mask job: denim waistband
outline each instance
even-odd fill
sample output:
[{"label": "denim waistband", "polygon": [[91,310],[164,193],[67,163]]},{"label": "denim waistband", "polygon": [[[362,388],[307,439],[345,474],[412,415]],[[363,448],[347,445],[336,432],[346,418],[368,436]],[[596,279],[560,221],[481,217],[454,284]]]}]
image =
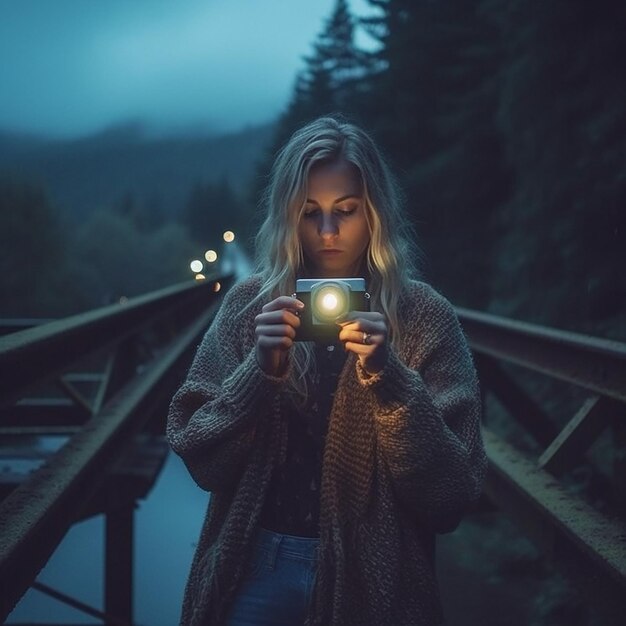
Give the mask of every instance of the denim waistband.
[{"label": "denim waistband", "polygon": [[278,533],[259,527],[257,531],[255,542],[256,546],[264,549],[274,556],[287,556],[296,557],[304,559],[316,560],[318,556],[319,538],[301,537]]}]

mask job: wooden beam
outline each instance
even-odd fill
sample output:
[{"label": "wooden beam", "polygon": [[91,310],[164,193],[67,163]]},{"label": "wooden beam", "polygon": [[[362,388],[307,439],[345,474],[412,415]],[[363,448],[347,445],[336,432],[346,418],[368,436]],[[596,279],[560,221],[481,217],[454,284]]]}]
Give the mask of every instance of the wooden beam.
[{"label": "wooden beam", "polygon": [[118,352],[117,351],[117,345],[108,355],[104,371],[93,402],[93,412],[97,414],[104,403],[106,398],[110,395],[108,392],[109,388],[109,384],[114,370]]},{"label": "wooden beam", "polygon": [[119,621],[133,624],[133,546],[134,524],[134,501],[130,498],[126,499],[121,492],[114,502],[108,507],[105,516],[105,612],[108,616],[104,623],[108,626],[113,626]]},{"label": "wooden beam", "polygon": [[626,613],[626,523],[609,519],[569,492],[552,476],[511,446],[486,429],[483,434],[489,460],[489,469],[485,485],[485,493],[496,505],[518,523],[532,541],[576,583],[592,605],[603,614],[607,624],[623,625],[623,618]]},{"label": "wooden beam", "polygon": [[482,388],[496,396],[500,402],[522,427],[539,443],[544,446],[548,445],[557,434],[557,430],[547,414],[519,384],[511,378],[493,358],[478,354],[475,359]]},{"label": "wooden beam", "polygon": [[563,331],[461,308],[456,308],[462,325],[468,336],[469,344],[475,352],[488,355],[579,386],[598,394],[626,402],[626,343],[588,336],[577,333]]},{"label": "wooden beam", "polygon": [[172,395],[180,381],[180,369],[188,366],[191,353],[216,313],[217,303],[202,315],[167,349],[160,353],[150,366],[131,382],[106,405],[101,413],[90,420],[83,429],[27,481],[12,492],[0,506],[0,619],[5,619],[18,600],[32,582],[79,514],[82,506],[104,480],[111,465],[123,455],[136,434],[143,428],[154,404],[161,402],[164,395]]},{"label": "wooden beam", "polygon": [[56,381],[57,384],[62,391],[71,399],[73,403],[84,411],[86,419],[92,416],[93,414],[92,408],[90,404],[86,399],[66,377],[61,376]]},{"label": "wooden beam", "polygon": [[80,426],[84,425],[88,417],[83,408],[78,406],[68,398],[60,398],[24,398],[11,407],[0,408],[0,425],[8,427],[49,427]]},{"label": "wooden beam", "polygon": [[[32,587],[37,590],[81,612],[101,620],[106,620],[106,623],[112,626],[132,626],[131,622],[117,619],[76,599],[49,586],[39,582],[34,582]],[[48,621],[44,626],[49,626]]]},{"label": "wooden beam", "polygon": [[586,400],[574,416],[550,444],[538,460],[538,466],[554,474],[558,474],[565,471],[576,463],[581,461],[582,456],[602,432],[609,425],[611,413],[619,404],[604,397],[592,396]]},{"label": "wooden beam", "polygon": [[29,437],[52,436],[70,436],[80,432],[80,427],[73,425],[61,425],[59,426],[0,426],[0,437]]},{"label": "wooden beam", "polygon": [[621,515],[626,517],[626,420],[623,419],[623,414],[625,407],[622,406],[622,416],[613,418],[613,426],[612,430],[613,434],[614,448],[615,452],[613,456],[613,485],[614,497]]},{"label": "wooden beam", "polygon": [[[36,384],[53,379],[86,356],[100,349],[114,345],[145,326],[174,313],[196,315],[207,306],[207,300],[218,299],[213,291],[216,277],[205,281],[190,281],[131,299],[125,305],[116,304],[0,337],[0,370],[3,374],[0,378],[0,405],[6,406],[23,396]],[[218,277],[223,286],[229,286],[233,276]]]}]

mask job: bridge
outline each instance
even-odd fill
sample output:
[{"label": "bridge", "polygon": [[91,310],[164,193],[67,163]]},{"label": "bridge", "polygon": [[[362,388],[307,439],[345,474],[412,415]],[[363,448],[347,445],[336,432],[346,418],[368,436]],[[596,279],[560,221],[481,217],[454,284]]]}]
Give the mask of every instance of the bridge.
[{"label": "bridge", "polygon": [[[138,500],[147,497],[169,453],[163,435],[168,403],[185,373],[195,349],[235,276],[217,271],[201,281],[192,281],[64,319],[38,323],[26,321],[0,323],[0,459],[21,459],[26,465],[0,473],[0,617],[5,621],[26,591],[32,587],[106,625],[135,625],[133,581],[134,510]],[[508,515],[551,564],[566,575],[608,626],[623,624],[626,613],[626,344],[534,325],[461,308],[456,310],[470,342],[481,381],[484,409],[484,437],[490,463],[484,494],[477,511],[497,509]],[[70,589],[55,589],[37,580],[40,572],[72,525],[96,515],[105,517],[104,602],[99,608],[77,600]],[[575,478],[583,473],[594,492],[585,492]],[[43,439],[56,442],[52,448],[38,445]]]}]

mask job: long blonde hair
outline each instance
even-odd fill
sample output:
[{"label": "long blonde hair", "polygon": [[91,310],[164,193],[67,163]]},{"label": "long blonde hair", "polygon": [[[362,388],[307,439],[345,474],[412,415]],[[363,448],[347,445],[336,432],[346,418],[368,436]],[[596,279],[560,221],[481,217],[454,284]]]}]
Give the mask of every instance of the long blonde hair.
[{"label": "long blonde hair", "polygon": [[[363,186],[365,213],[371,238],[366,253],[368,284],[372,309],[383,313],[388,322],[391,345],[397,344],[402,332],[398,311],[399,297],[408,286],[409,279],[417,277],[415,263],[418,252],[411,229],[403,213],[399,188],[371,137],[361,129],[337,116],[325,116],[312,121],[296,131],[278,153],[271,171],[270,180],[262,199],[262,207],[267,212],[256,238],[256,271],[264,281],[256,302],[295,292],[295,279],[306,271],[304,257],[298,234],[298,226],[305,204],[309,171],[315,163],[344,160],[356,166],[360,173]],[[306,397],[307,389],[306,379],[313,363],[311,346],[298,342],[292,350],[292,366],[289,381],[290,387],[302,397]]]}]

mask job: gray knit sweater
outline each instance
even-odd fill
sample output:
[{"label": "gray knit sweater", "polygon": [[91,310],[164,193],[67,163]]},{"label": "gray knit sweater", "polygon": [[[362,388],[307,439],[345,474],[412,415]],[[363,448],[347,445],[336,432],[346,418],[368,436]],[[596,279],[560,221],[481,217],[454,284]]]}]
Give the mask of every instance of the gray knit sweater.
[{"label": "gray knit sweater", "polygon": [[[322,626],[430,626],[441,622],[442,616],[434,568],[434,536],[455,528],[464,510],[479,496],[487,463],[480,433],[480,401],[474,364],[457,319],[448,301],[423,282],[414,282],[400,302],[400,315],[405,327],[399,350],[392,350],[383,371],[370,377],[350,352],[342,370],[330,416],[323,461],[320,512],[320,557],[312,608],[306,624]],[[173,450],[181,456],[197,484],[212,494],[186,588],[181,620],[182,626],[222,625],[234,597],[251,553],[251,543],[273,469],[286,447],[286,419],[280,408],[285,379],[266,375],[258,366],[255,356],[254,318],[262,306],[246,307],[259,292],[261,280],[255,276],[230,289],[216,318],[201,343],[184,384],[172,399],[166,432]]]}]

